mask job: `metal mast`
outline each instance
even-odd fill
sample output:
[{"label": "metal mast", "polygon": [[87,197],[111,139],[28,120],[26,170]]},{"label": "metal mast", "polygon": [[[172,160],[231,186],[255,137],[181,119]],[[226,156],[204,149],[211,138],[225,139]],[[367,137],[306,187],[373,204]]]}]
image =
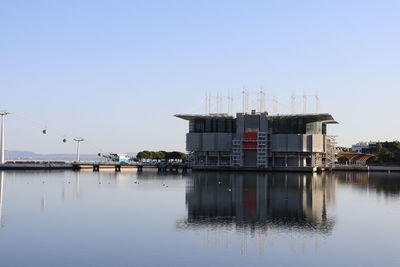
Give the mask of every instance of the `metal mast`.
[{"label": "metal mast", "polygon": [[307,96],[305,92],[304,91],[303,98],[303,112],[304,114],[307,113]]},{"label": "metal mast", "polygon": [[294,114],[295,114],[296,106],[296,97],[293,93],[292,95],[291,98],[291,113]]},{"label": "metal mast", "polygon": [[80,142],[84,141],[84,139],[80,137],[76,137],[75,139],[74,137],[74,141],[78,142],[77,143],[77,157],[76,161],[79,162],[80,160]]},{"label": "metal mast", "polygon": [[0,164],[4,164],[5,162],[5,156],[4,150],[5,152],[4,141],[4,116],[5,116],[10,114],[11,113],[6,111],[2,111],[0,112],[1,120],[1,142],[0,146],[1,146],[0,160]]},{"label": "metal mast", "polygon": [[316,113],[319,113],[320,105],[320,100],[318,91],[317,90],[315,97],[316,111]]}]

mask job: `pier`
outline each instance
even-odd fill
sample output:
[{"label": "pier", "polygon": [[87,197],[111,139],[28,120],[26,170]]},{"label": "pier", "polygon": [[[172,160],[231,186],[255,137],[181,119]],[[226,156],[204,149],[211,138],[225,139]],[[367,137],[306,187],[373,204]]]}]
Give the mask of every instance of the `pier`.
[{"label": "pier", "polygon": [[185,173],[189,170],[196,171],[214,171],[218,172],[222,171],[237,172],[235,171],[258,172],[296,172],[309,173],[332,172],[339,172],[343,171],[352,172],[400,172],[400,166],[368,166],[346,165],[337,165],[333,167],[277,167],[266,167],[268,168],[250,167],[220,166],[190,166],[189,164],[181,163],[161,163],[157,164],[135,163],[131,163],[109,162],[105,161],[97,162],[82,162],[52,161],[9,161],[3,164],[0,164],[0,170],[71,170],[78,171],[83,170],[97,172],[104,170],[112,170],[116,172],[120,172],[123,170],[136,169],[137,172],[142,172],[145,170],[157,170],[158,173],[180,173],[178,172]]},{"label": "pier", "polygon": [[3,164],[0,164],[0,170],[73,170],[77,171],[82,170],[92,170],[93,172],[97,172],[101,170],[114,170],[115,172],[119,172],[123,169],[135,169],[139,172],[142,172],[146,169],[150,170],[151,169],[156,170],[161,173],[162,172],[179,172],[186,173],[190,167],[188,164],[178,163],[151,164],[141,163],[131,163],[109,162],[105,161],[97,162],[78,162],[56,161],[9,161]]}]

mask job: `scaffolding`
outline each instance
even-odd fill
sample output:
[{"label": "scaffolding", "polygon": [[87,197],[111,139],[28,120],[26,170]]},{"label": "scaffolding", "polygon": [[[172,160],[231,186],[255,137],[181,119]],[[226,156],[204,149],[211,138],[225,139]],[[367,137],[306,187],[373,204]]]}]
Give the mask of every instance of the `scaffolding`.
[{"label": "scaffolding", "polygon": [[242,140],[240,139],[234,139],[232,145],[232,165],[238,167],[239,167],[243,166],[243,153]]},{"label": "scaffolding", "polygon": [[257,148],[257,167],[267,167],[267,143],[267,134],[264,132],[260,132],[258,133]]},{"label": "scaffolding", "polygon": [[326,136],[326,167],[331,167],[331,168],[335,166],[336,158],[336,148],[337,142],[336,140],[337,136],[327,135]]}]

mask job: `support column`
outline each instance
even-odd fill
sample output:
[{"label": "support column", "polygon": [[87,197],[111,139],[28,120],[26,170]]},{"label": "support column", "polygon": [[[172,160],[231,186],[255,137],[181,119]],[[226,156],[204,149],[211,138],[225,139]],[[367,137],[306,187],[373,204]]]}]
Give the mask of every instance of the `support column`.
[{"label": "support column", "polygon": [[1,131],[0,144],[1,148],[0,157],[0,164],[4,164],[5,162],[5,157],[4,136],[4,116],[9,115],[10,113],[6,111],[2,111],[4,112],[0,112],[1,120]]}]

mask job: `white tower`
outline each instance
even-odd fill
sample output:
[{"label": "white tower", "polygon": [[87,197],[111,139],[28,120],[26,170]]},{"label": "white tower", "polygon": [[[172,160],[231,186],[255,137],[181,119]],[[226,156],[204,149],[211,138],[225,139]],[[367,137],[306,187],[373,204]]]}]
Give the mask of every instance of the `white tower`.
[{"label": "white tower", "polygon": [[2,111],[1,113],[0,111],[1,121],[1,139],[0,144],[1,148],[0,159],[0,164],[4,164],[5,162],[5,155],[4,150],[5,152],[4,141],[4,116],[9,115],[10,113],[6,111]]},{"label": "white tower", "polygon": [[75,139],[74,137],[74,141],[78,142],[77,143],[77,156],[76,161],[79,162],[80,160],[80,142],[84,141],[84,139],[80,137],[76,137]]}]

